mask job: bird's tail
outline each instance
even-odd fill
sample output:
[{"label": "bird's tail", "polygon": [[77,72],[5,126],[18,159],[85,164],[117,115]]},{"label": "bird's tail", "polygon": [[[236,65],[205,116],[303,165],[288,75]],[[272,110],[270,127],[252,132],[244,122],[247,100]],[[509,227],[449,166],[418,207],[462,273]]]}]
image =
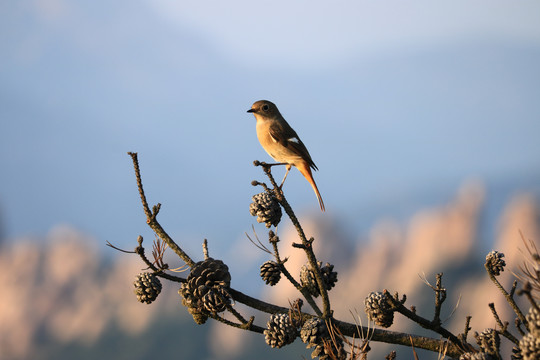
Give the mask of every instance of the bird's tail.
[{"label": "bird's tail", "polygon": [[322,198],[315,182],[313,178],[311,170],[308,164],[304,162],[301,163],[296,165],[298,169],[311,185],[317,197],[320,207],[323,212],[325,211],[325,207]]}]

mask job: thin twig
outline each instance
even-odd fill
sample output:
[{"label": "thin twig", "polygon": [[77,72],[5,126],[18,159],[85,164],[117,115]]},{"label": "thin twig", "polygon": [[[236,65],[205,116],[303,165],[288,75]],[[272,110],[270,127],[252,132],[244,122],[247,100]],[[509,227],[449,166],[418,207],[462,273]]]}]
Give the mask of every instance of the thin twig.
[{"label": "thin twig", "polygon": [[279,240],[277,239],[272,239],[272,237],[277,237],[271,230],[269,233],[269,241],[272,245],[274,250],[274,256],[276,261],[279,266],[282,273],[297,290],[301,292],[304,297],[315,313],[319,316],[323,315],[320,309],[313,298],[309,291],[305,288],[299,283],[294,278],[290,273],[285,266],[286,259],[282,260],[280,257],[278,247],[277,245]]},{"label": "thin twig", "polygon": [[252,244],[262,251],[267,253],[271,255],[271,251],[260,241],[253,225],[252,226],[252,230],[254,234],[254,236],[257,241],[257,243],[249,236],[247,232],[245,232],[246,237],[247,237]]},{"label": "thin twig", "polygon": [[124,250],[115,246],[111,243],[108,241],[106,241],[106,245],[116,250],[121,252],[133,254],[137,252],[134,251],[130,251]]},{"label": "thin twig", "polygon": [[218,321],[230,326],[241,329],[256,332],[262,334],[266,329],[262,327],[253,324],[251,320],[246,323],[236,323],[222,317],[216,313],[210,313],[206,315]]},{"label": "thin twig", "polygon": [[515,318],[515,326],[520,334],[522,335],[520,336],[525,336],[526,333],[525,332],[522,328],[521,330],[521,325],[523,325],[519,319],[520,318]]},{"label": "thin twig", "polygon": [[439,325],[441,324],[440,315],[442,305],[444,302],[446,298],[446,291],[447,290],[442,287],[442,277],[443,275],[444,274],[440,273],[436,275],[436,286],[434,290],[435,290],[435,310],[434,314],[433,323]]},{"label": "thin twig", "polygon": [[147,223],[158,236],[185,262],[188,266],[193,267],[195,263],[173,240],[164,230],[156,219],[156,216],[160,208],[160,203],[154,207],[154,214],[150,210],[143,188],[140,171],[137,154],[133,152],[128,152],[132,159],[136,177],[137,185],[144,212],[147,218]]},{"label": "thin twig", "polygon": [[457,300],[456,304],[446,319],[442,321],[442,323],[446,323],[455,313],[459,307],[459,306],[461,302],[462,296],[460,295]]},{"label": "thin twig", "polygon": [[420,325],[420,326],[433,331],[448,339],[462,350],[466,351],[473,347],[469,344],[461,340],[456,336],[446,329],[439,324],[435,323],[424,318],[420,316],[408,309],[399,301],[392,296],[387,290],[383,290],[392,306],[393,306],[394,310],[398,312]]},{"label": "thin twig", "polygon": [[[244,325],[248,324],[248,323],[252,324],[254,320],[249,321],[249,322],[237,311],[233,308],[233,307],[222,294],[218,293],[217,294],[219,297],[223,304],[225,304],[227,310],[232,314]],[[251,318],[254,319],[254,317]]]},{"label": "thin twig", "polygon": [[465,342],[467,341],[467,337],[469,332],[472,328],[470,327],[470,323],[472,316],[466,316],[466,318],[464,332],[458,336],[461,340]]},{"label": "thin twig", "polygon": [[203,241],[202,248],[203,246],[203,255],[205,260],[207,260],[209,258],[208,243],[207,239],[205,238]]},{"label": "thin twig", "polygon": [[498,326],[502,329],[498,332],[512,342],[517,345],[519,344],[519,340],[515,337],[508,331],[508,327],[509,323],[507,322],[503,323],[500,318],[495,308],[495,307],[494,303],[489,303],[488,305],[498,325]]},{"label": "thin twig", "polygon": [[487,263],[484,264],[484,265],[489,276],[491,280],[501,292],[520,320],[525,324],[527,324],[525,317],[518,306],[513,298],[503,287],[492,272]]},{"label": "thin twig", "polygon": [[186,279],[165,273],[162,269],[158,269],[146,256],[144,247],[142,245],[143,241],[143,237],[139,235],[138,238],[138,246],[136,247],[134,252],[138,254],[146,265],[152,270],[154,271],[155,275],[175,282],[184,283],[187,281]]}]

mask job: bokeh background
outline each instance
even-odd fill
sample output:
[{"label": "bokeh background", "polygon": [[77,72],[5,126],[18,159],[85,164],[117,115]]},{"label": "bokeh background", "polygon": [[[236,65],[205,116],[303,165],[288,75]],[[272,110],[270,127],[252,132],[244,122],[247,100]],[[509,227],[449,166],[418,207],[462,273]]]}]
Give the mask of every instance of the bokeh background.
[{"label": "bokeh background", "polygon": [[[496,297],[483,274],[483,258],[493,247],[504,251],[514,269],[523,261],[518,249],[523,247],[520,230],[525,238],[539,242],[540,148],[540,4],[535,1],[409,1],[272,2],[96,1],[39,0],[0,3],[0,257],[2,283],[10,289],[0,296],[0,357],[7,359],[116,358],[144,359],[157,354],[201,359],[248,358],[253,355],[296,359],[310,356],[301,343],[292,345],[287,353],[270,350],[259,336],[243,335],[219,325],[196,326],[181,306],[174,284],[168,284],[156,307],[139,304],[131,292],[131,282],[143,266],[136,258],[106,248],[105,241],[132,250],[140,233],[149,247],[154,237],[145,224],[128,151],[138,151],[143,179],[150,203],[162,203],[160,222],[194,259],[202,259],[201,242],[207,237],[212,255],[230,264],[234,287],[284,305],[297,296],[283,284],[264,290],[257,269],[268,257],[248,242],[245,232],[265,238],[265,228],[249,215],[251,196],[258,192],[249,182],[265,178],[252,160],[270,160],[257,142],[254,117],[246,112],[255,100],[273,100],[303,140],[320,170],[314,174],[328,211],[321,215],[311,188],[296,170],[289,176],[284,191],[319,248],[321,260],[333,262],[340,275],[333,299],[339,317],[351,321],[350,309],[362,310],[366,294],[386,288],[406,294],[420,306],[430,295],[418,274],[431,278],[444,271],[452,285],[448,315],[461,294],[460,306],[447,325],[462,330],[464,317],[472,312],[475,331],[494,324],[486,304]],[[295,236],[286,220],[278,229],[293,270],[305,260],[285,244]],[[404,359],[412,355],[411,349],[400,349]]]}]

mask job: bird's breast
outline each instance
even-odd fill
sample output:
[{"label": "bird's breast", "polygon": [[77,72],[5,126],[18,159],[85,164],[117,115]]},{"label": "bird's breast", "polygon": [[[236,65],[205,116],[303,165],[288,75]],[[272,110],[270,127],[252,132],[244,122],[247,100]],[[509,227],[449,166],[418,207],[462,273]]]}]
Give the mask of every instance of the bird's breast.
[{"label": "bird's breast", "polygon": [[258,120],[256,125],[258,139],[262,146],[265,150],[272,158],[278,162],[288,163],[294,165],[297,161],[301,161],[301,157],[297,154],[293,152],[290,148],[285,146],[281,143],[271,136],[270,129],[271,121]]}]

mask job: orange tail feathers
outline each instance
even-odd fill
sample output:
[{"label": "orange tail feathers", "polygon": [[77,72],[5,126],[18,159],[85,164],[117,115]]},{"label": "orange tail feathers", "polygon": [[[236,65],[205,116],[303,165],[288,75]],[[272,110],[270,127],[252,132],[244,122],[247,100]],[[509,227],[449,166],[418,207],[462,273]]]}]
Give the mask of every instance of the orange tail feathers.
[{"label": "orange tail feathers", "polygon": [[313,178],[311,170],[309,166],[306,162],[300,162],[302,163],[296,165],[297,168],[307,180],[311,185],[317,197],[321,210],[321,211],[325,212],[325,207],[322,198],[315,182]]}]

